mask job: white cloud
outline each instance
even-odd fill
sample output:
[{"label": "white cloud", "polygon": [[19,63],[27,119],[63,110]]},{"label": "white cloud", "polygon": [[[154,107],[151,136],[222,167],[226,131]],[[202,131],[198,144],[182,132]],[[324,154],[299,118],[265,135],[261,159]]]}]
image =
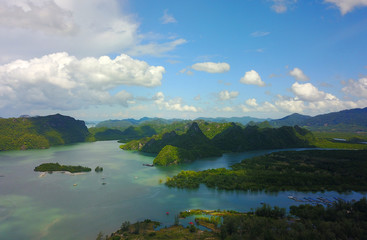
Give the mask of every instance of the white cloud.
[{"label": "white cloud", "polygon": [[219,92],[218,96],[221,101],[229,100],[232,99],[236,98],[239,94],[239,92],[237,91],[232,91],[230,92],[226,90]]},{"label": "white cloud", "polygon": [[[360,107],[365,107],[367,103],[367,99],[363,99],[356,101],[344,101],[329,93],[324,92],[319,90],[310,83],[300,84],[296,82],[292,86],[292,91],[295,95],[295,98],[286,97],[279,95],[277,100],[275,102],[275,106],[279,109],[286,112],[292,113],[296,112],[309,114],[314,115],[327,112],[339,111],[341,110]],[[359,85],[355,86],[352,84],[352,88],[348,89],[342,89],[347,93],[354,90],[354,87],[359,87]],[[357,83],[355,82],[349,82],[351,83]]]},{"label": "white cloud", "polygon": [[289,75],[290,75],[296,79],[298,81],[308,81],[309,79],[303,72],[302,70],[296,67],[297,68],[292,69],[294,70],[289,71]]},{"label": "white cloud", "polygon": [[266,101],[267,102],[265,102],[261,105],[256,108],[258,110],[256,111],[265,112],[275,112],[279,111],[277,107],[271,103]]},{"label": "white cloud", "polygon": [[273,104],[267,101],[264,102],[260,104],[258,104],[256,99],[252,98],[245,101],[246,105],[240,105],[242,112],[264,112],[262,113],[269,112],[278,112],[278,108]]},{"label": "white cloud", "polygon": [[339,9],[342,15],[344,15],[349,12],[351,12],[354,8],[359,7],[367,6],[367,0],[323,0],[327,3],[331,3],[336,5]]},{"label": "white cloud", "polygon": [[257,31],[250,34],[252,37],[261,37],[266,36],[270,34],[270,32]]},{"label": "white cloud", "polygon": [[178,21],[172,16],[174,15],[168,14],[168,9],[166,9],[165,11],[164,9],[164,14],[161,19],[162,23],[165,24],[171,23],[175,23]]},{"label": "white cloud", "polygon": [[357,81],[353,80],[352,79],[347,82],[346,85],[342,90],[344,92],[351,95],[364,98],[367,98],[367,78],[361,78]]},{"label": "white cloud", "polygon": [[288,9],[290,7],[296,3],[298,1],[296,0],[272,0],[270,1],[274,3],[273,4],[271,8],[277,13],[285,13]]},{"label": "white cloud", "polygon": [[217,107],[215,108],[216,112],[235,112],[235,108],[233,107],[226,106],[228,107],[219,108]]},{"label": "white cloud", "polygon": [[243,112],[248,113],[246,112],[251,112],[252,110],[248,108],[248,107],[244,105],[240,105],[240,107],[242,111]]},{"label": "white cloud", "polygon": [[297,100],[293,98],[286,98],[279,96],[279,98],[275,103],[276,106],[282,110],[291,113],[302,113],[306,107],[304,101],[297,99],[299,100]]},{"label": "white cloud", "polygon": [[[102,55],[119,53],[123,52],[133,56],[142,55],[148,55],[161,56],[165,53],[173,50],[180,45],[186,43],[186,39],[178,38],[162,37],[158,40],[150,34],[144,34],[139,30],[140,24],[134,16],[122,12],[124,1],[112,0],[107,1],[101,0],[16,0],[2,0],[0,4],[0,51],[2,55],[0,60],[4,63],[17,59],[27,59],[52,53],[65,51],[79,58],[90,56],[97,57]],[[37,49],[33,46],[43,46]]]},{"label": "white cloud", "polygon": [[2,108],[37,109],[58,109],[63,110],[72,109],[76,109],[92,105],[115,104],[126,106],[133,100],[133,96],[129,93],[123,90],[114,95],[110,95],[109,91],[119,86],[130,85],[148,87],[152,87],[161,85],[162,76],[165,70],[162,66],[150,66],[146,62],[133,59],[126,55],[122,54],[114,59],[104,56],[97,58],[92,57],[79,59],[64,52],[44,56],[40,58],[35,58],[28,61],[21,60],[17,60],[4,65],[0,65],[0,100]]},{"label": "white cloud", "polygon": [[297,82],[292,85],[291,89],[294,94],[301,100],[312,102],[314,102],[322,100],[334,100],[337,98],[333,95],[319,90],[317,88],[310,83],[300,84]]},{"label": "white cloud", "polygon": [[186,105],[182,105],[182,99],[180,98],[173,99],[166,101],[165,98],[164,94],[161,92],[159,92],[155,94],[154,98],[153,98],[156,105],[161,109],[171,110],[174,111],[178,111],[183,112],[181,111],[190,112],[197,112],[201,109],[199,109],[193,106]]},{"label": "white cloud", "polygon": [[218,63],[210,62],[203,62],[201,63],[197,63],[191,66],[191,68],[197,71],[202,71],[210,73],[222,73],[227,72],[230,70],[230,66],[228,63],[222,62]]},{"label": "white cloud", "polygon": [[133,56],[149,55],[156,56],[163,56],[164,53],[174,50],[177,46],[184,44],[188,41],[187,40],[180,38],[182,39],[177,39],[169,42],[163,43],[151,43],[143,45],[138,45],[126,51],[129,54]]},{"label": "white cloud", "polygon": [[262,80],[260,76],[256,71],[252,70],[245,73],[245,74],[240,80],[241,83],[252,85],[256,85],[261,87],[265,86],[265,84]]},{"label": "white cloud", "polygon": [[48,34],[52,34],[65,35],[74,34],[78,28],[72,17],[72,13],[70,11],[63,9],[53,1],[39,1],[35,2],[29,1],[2,1],[0,4],[0,26],[8,28],[16,28],[29,29],[44,32]]},{"label": "white cloud", "polygon": [[251,98],[251,99],[246,100],[246,104],[249,106],[254,107],[258,106],[257,102],[255,98]]}]

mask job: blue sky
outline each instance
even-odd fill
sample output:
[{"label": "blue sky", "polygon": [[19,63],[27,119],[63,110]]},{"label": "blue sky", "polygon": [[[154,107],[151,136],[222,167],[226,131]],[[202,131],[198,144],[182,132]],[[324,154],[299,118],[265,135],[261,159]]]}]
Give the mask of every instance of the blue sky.
[{"label": "blue sky", "polygon": [[310,115],[314,115],[346,109],[367,107],[367,0],[236,0],[230,1],[208,0],[193,1],[141,0],[125,1],[109,0],[5,0],[0,3],[0,117],[15,117],[23,114],[34,115],[45,115],[59,113],[85,120],[95,120],[150,117],[179,118],[249,116],[265,118],[280,118],[295,112]]}]

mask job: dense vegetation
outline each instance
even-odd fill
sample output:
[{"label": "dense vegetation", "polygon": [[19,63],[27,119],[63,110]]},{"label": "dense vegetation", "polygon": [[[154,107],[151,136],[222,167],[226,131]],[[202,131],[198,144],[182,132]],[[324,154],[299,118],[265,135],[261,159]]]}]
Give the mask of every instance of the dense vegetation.
[{"label": "dense vegetation", "polygon": [[72,173],[83,172],[90,172],[91,170],[91,168],[80,166],[61,165],[58,163],[45,163],[35,167],[34,171],[40,172],[44,172],[63,171],[67,171]]},{"label": "dense vegetation", "polygon": [[[133,224],[128,222],[124,222],[118,231],[105,238],[109,240],[132,239],[226,239],[230,240],[235,239],[282,239],[287,240],[300,239],[365,239],[367,235],[367,200],[364,198],[355,202],[346,202],[340,201],[326,208],[321,205],[312,206],[310,205],[290,206],[290,215],[286,217],[285,209],[277,207],[271,207],[266,204],[252,212],[245,213],[241,213],[229,211],[211,211],[212,217],[197,217],[196,222],[200,224],[204,222],[215,223],[211,226],[212,231],[201,231],[193,225],[186,227],[180,226],[176,223],[171,227],[154,231],[153,225],[158,223],[147,220]],[[99,234],[97,239],[102,239],[102,234]],[[218,221],[219,215],[223,221]]]},{"label": "dense vegetation", "polygon": [[153,164],[155,165],[168,166],[166,165],[178,164],[184,161],[190,161],[194,159],[195,159],[195,157],[192,152],[182,148],[175,147],[170,145],[166,145],[159,153],[157,157],[154,159]]},{"label": "dense vegetation", "polygon": [[89,140],[91,136],[83,121],[76,120],[73,118],[57,114],[43,117],[30,117],[28,118],[24,117],[20,118],[0,119],[0,151],[8,150],[33,149],[49,148],[50,146],[81,142]]},{"label": "dense vegetation", "polygon": [[222,150],[228,152],[242,152],[247,150],[266,149],[278,149],[287,148],[306,147],[310,147],[310,142],[314,140],[312,133],[297,126],[291,127],[286,126],[278,128],[261,128],[257,126],[248,126],[243,128],[235,124],[215,136],[212,140],[213,145]]},{"label": "dense vegetation", "polygon": [[367,150],[310,150],[308,151],[297,151],[279,152],[244,160],[240,163],[234,165],[229,169],[211,169],[203,171],[182,171],[177,175],[167,180],[166,185],[171,187],[186,188],[198,188],[200,184],[204,184],[209,187],[213,188],[231,190],[250,190],[254,191],[258,190],[277,191],[291,190],[304,191],[322,191],[326,190],[345,191],[367,191],[367,185]]},{"label": "dense vegetation", "polygon": [[191,123],[190,127],[183,133],[179,134],[175,131],[168,132],[148,138],[132,141],[120,147],[125,150],[138,150],[143,152],[159,154],[154,161],[154,165],[169,165],[206,157],[219,156],[224,152],[239,152],[247,150],[283,148],[300,147],[311,147],[310,142],[314,140],[312,133],[297,126],[293,127],[269,128],[261,128],[257,126],[248,126],[244,128],[233,123],[208,123],[201,121]]}]

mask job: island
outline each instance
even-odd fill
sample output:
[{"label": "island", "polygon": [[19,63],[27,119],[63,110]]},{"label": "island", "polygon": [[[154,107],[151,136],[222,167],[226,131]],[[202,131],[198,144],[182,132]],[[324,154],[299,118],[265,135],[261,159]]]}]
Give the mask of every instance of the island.
[{"label": "island", "polygon": [[351,191],[367,191],[367,150],[309,150],[305,151],[291,151],[277,152],[244,160],[240,163],[232,165],[230,169],[223,168],[200,171],[182,171],[178,174],[167,180],[165,184],[170,187],[185,188],[198,188],[200,184],[204,184],[208,187],[212,188],[229,190],[262,191],[284,191],[288,190],[303,191],[336,191],[340,192]]},{"label": "island", "polygon": [[[248,212],[243,212],[220,210],[201,210],[199,209],[187,210],[178,214],[174,218],[172,226],[155,230],[159,223],[149,219],[131,224],[127,221],[123,222],[119,230],[109,235],[104,237],[101,231],[96,239],[118,240],[133,239],[218,239],[283,239],[287,240],[296,239],[364,239],[367,234],[367,201],[365,197],[357,201],[348,202],[340,200],[329,206],[317,205],[313,206],[308,204],[296,206],[291,206],[289,214],[287,216],[285,209],[276,206],[272,207],[268,204],[264,204],[260,207]],[[180,225],[180,218],[193,217],[191,222],[186,226]],[[200,229],[199,226],[203,226],[207,230]]]},{"label": "island", "polygon": [[89,172],[91,171],[91,168],[80,166],[62,165],[61,165],[58,163],[45,163],[35,167],[34,171],[41,172],[46,172],[63,171],[72,173]]}]

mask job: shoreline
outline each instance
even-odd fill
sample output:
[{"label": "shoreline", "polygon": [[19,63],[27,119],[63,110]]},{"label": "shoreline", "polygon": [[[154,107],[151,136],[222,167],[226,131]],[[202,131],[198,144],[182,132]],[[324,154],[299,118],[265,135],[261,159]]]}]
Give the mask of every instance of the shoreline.
[{"label": "shoreline", "polygon": [[[44,171],[46,172],[41,172],[39,175],[40,178],[45,177],[47,175],[54,173],[60,173],[71,176],[84,175],[87,173],[85,172],[80,172],[72,173],[68,171]],[[50,172],[52,173],[49,173]]]}]

